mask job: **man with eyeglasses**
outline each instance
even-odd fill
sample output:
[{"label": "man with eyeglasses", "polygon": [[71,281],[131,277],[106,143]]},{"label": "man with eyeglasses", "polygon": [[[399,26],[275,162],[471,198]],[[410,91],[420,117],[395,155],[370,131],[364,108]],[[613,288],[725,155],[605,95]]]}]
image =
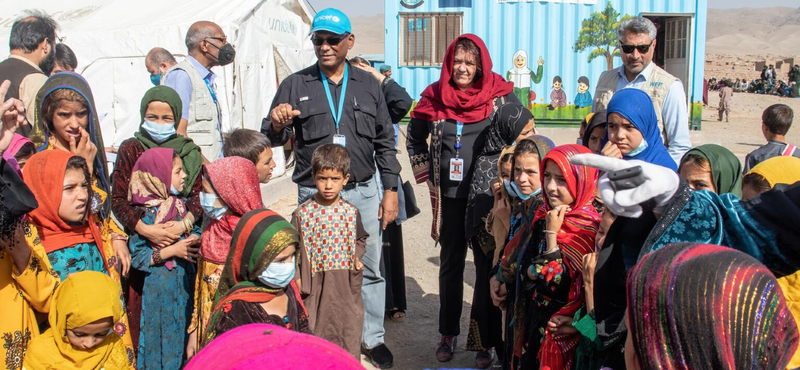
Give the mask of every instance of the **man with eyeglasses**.
[{"label": "man with eyeglasses", "polygon": [[177,92],[181,99],[182,105],[182,116],[177,129],[178,134],[192,139],[200,147],[204,157],[210,161],[214,161],[222,156],[222,139],[221,112],[215,83],[216,75],[210,70],[216,66],[224,66],[233,62],[235,55],[233,47],[227,42],[227,38],[222,29],[216,23],[205,21],[200,21],[191,25],[186,35],[185,42],[188,49],[188,55],[186,59],[172,67],[162,77],[161,84],[171,87]]},{"label": "man with eyeglasses", "polygon": [[637,88],[643,90],[650,96],[657,114],[659,127],[666,146],[670,155],[678,164],[684,153],[691,148],[689,132],[688,110],[685,91],[682,82],[652,62],[656,43],[656,27],[649,19],[642,17],[633,17],[622,21],[617,29],[623,66],[618,69],[609,70],[602,73],[597,83],[592,112],[604,110],[616,91],[626,88]]},{"label": "man with eyeglasses", "polygon": [[[369,235],[363,260],[364,265],[362,289],[364,316],[361,351],[379,368],[390,368],[393,363],[393,355],[384,343],[385,281],[380,272],[381,248],[381,230],[396,219],[398,212],[397,188],[400,165],[396,158],[392,123],[381,87],[377,80],[368,73],[347,62],[347,52],[353,47],[355,40],[348,17],[337,9],[328,8],[317,13],[312,24],[311,36],[318,62],[286,78],[280,85],[271,105],[269,113],[262,121],[262,131],[275,145],[282,145],[295,136],[296,165],[292,179],[298,186],[298,202],[302,204],[317,192],[311,174],[311,157],[315,149],[324,144],[334,143],[344,146],[350,153],[350,179],[342,191],[342,197],[358,209],[364,228]],[[376,166],[383,184],[387,185],[381,201],[380,189],[374,177]],[[342,312],[343,317],[356,313]],[[326,323],[319,323],[322,329]]]}]

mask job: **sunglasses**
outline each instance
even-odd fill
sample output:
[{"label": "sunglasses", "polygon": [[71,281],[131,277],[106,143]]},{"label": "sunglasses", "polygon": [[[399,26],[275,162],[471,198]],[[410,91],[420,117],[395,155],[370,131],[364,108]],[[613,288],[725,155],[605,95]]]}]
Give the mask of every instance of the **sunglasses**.
[{"label": "sunglasses", "polygon": [[339,44],[344,39],[349,36],[349,33],[343,33],[345,34],[331,36],[326,38],[315,36],[317,35],[312,35],[311,38],[313,45],[318,46],[322,46],[324,42],[331,46],[335,46]]},{"label": "sunglasses", "polygon": [[647,53],[652,45],[652,40],[651,43],[647,44],[639,45],[629,45],[620,43],[620,45],[621,49],[624,53],[629,54],[633,53],[634,49],[638,50],[640,52],[639,53],[643,54]]}]

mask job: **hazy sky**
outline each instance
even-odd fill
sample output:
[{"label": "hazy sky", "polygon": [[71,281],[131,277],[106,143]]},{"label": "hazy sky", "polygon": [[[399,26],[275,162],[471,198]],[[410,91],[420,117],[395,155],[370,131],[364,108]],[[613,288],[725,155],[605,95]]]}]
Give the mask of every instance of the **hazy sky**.
[{"label": "hazy sky", "polygon": [[[307,0],[317,11],[329,7],[337,7],[350,16],[368,16],[383,13],[384,5],[384,0]],[[753,7],[773,7],[777,6],[800,7],[800,2],[797,0],[765,0],[761,1],[743,0],[708,0],[708,8],[730,8]],[[497,1],[495,0],[475,0],[478,1]]]}]

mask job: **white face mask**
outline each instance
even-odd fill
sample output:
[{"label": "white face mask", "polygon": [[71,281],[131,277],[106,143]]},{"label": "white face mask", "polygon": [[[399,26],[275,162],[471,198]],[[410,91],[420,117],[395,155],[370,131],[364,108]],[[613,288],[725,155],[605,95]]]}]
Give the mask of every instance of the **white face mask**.
[{"label": "white face mask", "polygon": [[293,256],[291,262],[273,262],[259,275],[259,281],[265,285],[272,288],[284,288],[290,284],[295,275],[295,256]]},{"label": "white face mask", "polygon": [[144,120],[142,127],[150,136],[155,142],[159,144],[164,142],[172,136],[177,134],[174,124],[162,124],[154,122],[148,120]]}]

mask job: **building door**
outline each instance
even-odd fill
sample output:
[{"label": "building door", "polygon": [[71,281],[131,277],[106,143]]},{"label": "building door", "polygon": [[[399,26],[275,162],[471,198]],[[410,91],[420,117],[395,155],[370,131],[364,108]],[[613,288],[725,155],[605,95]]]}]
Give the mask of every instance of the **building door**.
[{"label": "building door", "polygon": [[665,19],[664,24],[665,28],[664,43],[664,69],[669,73],[681,80],[685,87],[689,79],[689,61],[690,51],[691,17],[671,17]]}]

